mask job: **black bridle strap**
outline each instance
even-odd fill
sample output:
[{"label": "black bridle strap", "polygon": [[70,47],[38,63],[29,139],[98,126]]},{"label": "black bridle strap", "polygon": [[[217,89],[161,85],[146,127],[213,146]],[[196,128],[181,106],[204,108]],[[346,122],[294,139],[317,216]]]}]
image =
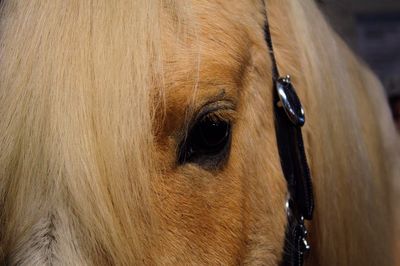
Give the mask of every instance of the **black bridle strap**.
[{"label": "black bridle strap", "polygon": [[270,53],[270,57],[272,62],[272,67],[273,79],[274,83],[280,77],[279,72],[277,64],[273,46],[272,42],[272,38],[271,36],[269,23],[267,14],[265,14],[264,34],[265,39]]},{"label": "black bridle strap", "polygon": [[288,187],[289,194],[286,209],[288,217],[288,222],[286,232],[284,252],[282,260],[282,265],[295,266],[301,266],[303,263],[304,255],[310,248],[306,240],[307,235],[307,231],[304,224],[304,219],[311,220],[314,206],[312,185],[310,173],[305,152],[301,129],[305,121],[304,113],[299,99],[295,92],[289,76],[284,77],[280,77],[278,68],[274,52],[268,19],[266,14],[264,31],[272,62],[273,84],[273,100],[277,143],[280,157],[281,165]]}]

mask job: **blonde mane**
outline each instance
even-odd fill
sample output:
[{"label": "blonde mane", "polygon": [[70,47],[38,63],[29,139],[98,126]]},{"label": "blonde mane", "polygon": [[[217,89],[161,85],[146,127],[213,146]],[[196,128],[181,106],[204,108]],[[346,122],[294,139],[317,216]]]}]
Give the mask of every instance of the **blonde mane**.
[{"label": "blonde mane", "polygon": [[[175,232],[166,223],[177,211],[169,213],[169,201],[163,198],[164,193],[177,196],[165,184],[172,181],[165,177],[173,170],[158,167],[169,153],[159,147],[167,147],[169,139],[160,144],[156,136],[168,119],[168,104],[188,104],[196,97],[203,96],[197,89],[202,77],[200,49],[205,45],[200,25],[205,19],[195,7],[202,6],[202,12],[220,12],[208,7],[208,1],[188,3],[169,0],[82,1],[78,0],[2,0],[0,4],[0,261],[12,265],[41,265],[45,264],[90,265],[175,264],[166,254],[182,246],[168,241]],[[282,73],[290,73],[305,107],[307,123],[303,131],[316,194],[316,211],[314,220],[309,224],[312,250],[308,263],[315,265],[387,265],[391,263],[394,242],[399,233],[393,226],[399,214],[394,204],[400,190],[393,188],[395,179],[400,177],[400,145],[389,112],[382,87],[375,77],[349,50],[327,25],[313,0],[267,0],[267,9],[278,65]],[[268,210],[279,209],[279,217],[269,217],[263,230],[281,230],[271,237],[273,244],[265,245],[255,251],[249,250],[257,244],[257,226],[242,227],[252,236],[239,236],[224,223],[217,231],[227,229],[228,235],[241,240],[240,248],[227,248],[224,254],[235,254],[234,262],[260,263],[266,252],[275,252],[283,247],[283,204],[268,206]],[[238,187],[246,183],[250,186],[239,190],[250,203],[233,203],[243,209],[244,225],[253,210],[256,222],[264,215],[261,204],[279,203],[286,193],[282,176],[266,177],[275,184],[258,185],[249,183],[252,179],[263,180],[251,174],[263,172],[264,165],[256,166],[245,182],[232,184]],[[246,2],[219,1],[216,5],[227,8],[219,27],[226,30],[226,16],[233,20],[249,14],[242,27],[249,27],[251,42],[263,36],[253,25],[262,26],[264,11],[262,1],[250,0]],[[174,85],[176,75],[191,81],[191,98],[185,103],[171,101],[166,88]],[[263,80],[270,81],[270,64],[265,42],[241,50],[265,51],[264,55],[248,61],[267,67],[260,71],[254,66],[251,75],[261,75]],[[186,66],[193,70],[189,75],[183,72],[175,73],[174,65],[179,60],[169,55],[169,45],[193,45],[191,53],[182,48],[181,57],[188,55]],[[269,138],[271,157],[262,158],[273,174],[280,169],[275,139]],[[252,112],[250,120],[263,115],[266,107],[272,111],[270,92],[250,96],[267,105]],[[261,134],[274,137],[272,117],[269,113],[267,118],[257,119]],[[241,29],[233,26],[225,33],[233,38],[229,41],[240,43],[242,39],[234,34]],[[273,203],[255,196],[275,193]],[[189,244],[177,257],[195,253]],[[233,156],[242,169],[247,169],[240,160],[246,153]],[[227,65],[241,61],[236,58],[222,62]],[[280,254],[273,254],[270,261],[279,259]],[[167,42],[172,35],[178,44]],[[183,174],[189,176],[196,170],[190,169]],[[261,89],[271,90],[269,83]],[[196,60],[189,60],[192,51]],[[265,155],[256,150],[258,158]],[[215,245],[226,243],[217,239]],[[198,217],[189,212],[188,218]],[[247,107],[243,102],[238,109]],[[226,263],[222,259],[213,263]]]},{"label": "blonde mane", "polygon": [[152,150],[150,102],[151,73],[158,65],[160,9],[158,1],[41,1],[3,1],[1,14],[0,133],[0,184],[2,213],[1,246],[9,264],[25,263],[42,265],[67,258],[69,264],[74,265],[105,260],[116,261],[126,265],[133,261],[145,261],[151,258],[150,249],[153,227],[153,209],[150,198],[150,180],[146,179],[152,169]]}]

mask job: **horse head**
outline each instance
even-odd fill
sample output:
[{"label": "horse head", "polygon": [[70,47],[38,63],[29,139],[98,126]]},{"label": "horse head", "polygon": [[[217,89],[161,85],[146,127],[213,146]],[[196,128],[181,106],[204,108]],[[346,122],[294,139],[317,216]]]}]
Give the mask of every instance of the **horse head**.
[{"label": "horse head", "polygon": [[[18,265],[59,264],[63,265],[244,264],[277,265],[294,243],[287,241],[288,220],[287,201],[290,190],[282,168],[277,138],[273,80],[275,63],[282,74],[289,74],[304,108],[306,121],[303,129],[304,151],[309,163],[315,199],[315,213],[312,221],[306,221],[311,249],[304,260],[311,265],[389,265],[394,250],[395,214],[392,205],[395,193],[390,184],[399,174],[399,144],[380,83],[331,30],[312,0],[182,1],[33,0],[29,1],[2,0],[0,12],[0,258],[5,264]],[[265,37],[266,26],[274,49],[273,54]]]}]

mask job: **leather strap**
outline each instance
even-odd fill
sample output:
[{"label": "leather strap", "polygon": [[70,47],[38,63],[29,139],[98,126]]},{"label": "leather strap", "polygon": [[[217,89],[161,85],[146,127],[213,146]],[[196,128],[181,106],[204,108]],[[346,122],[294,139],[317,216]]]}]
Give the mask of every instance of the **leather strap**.
[{"label": "leather strap", "polygon": [[289,193],[286,208],[288,219],[286,231],[284,251],[281,265],[295,266],[299,266],[303,265],[304,255],[310,248],[306,240],[307,235],[307,231],[304,224],[304,219],[311,220],[314,207],[312,183],[305,152],[301,129],[305,121],[304,113],[299,99],[292,84],[289,76],[284,77],[280,77],[278,68],[274,52],[267,14],[264,30],[266,42],[268,46],[272,62],[273,84],[273,103],[274,107],[276,135],[282,170],[286,179]]}]

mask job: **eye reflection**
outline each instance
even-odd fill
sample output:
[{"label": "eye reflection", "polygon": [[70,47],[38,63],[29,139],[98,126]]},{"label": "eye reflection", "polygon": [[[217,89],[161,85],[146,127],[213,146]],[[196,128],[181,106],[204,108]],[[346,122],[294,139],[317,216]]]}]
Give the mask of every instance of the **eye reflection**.
[{"label": "eye reflection", "polygon": [[183,164],[192,162],[207,167],[215,167],[221,164],[227,156],[229,149],[231,137],[231,122],[215,112],[211,112],[204,115],[195,122],[194,126],[190,129],[185,142],[181,145],[179,157],[179,163]]}]

